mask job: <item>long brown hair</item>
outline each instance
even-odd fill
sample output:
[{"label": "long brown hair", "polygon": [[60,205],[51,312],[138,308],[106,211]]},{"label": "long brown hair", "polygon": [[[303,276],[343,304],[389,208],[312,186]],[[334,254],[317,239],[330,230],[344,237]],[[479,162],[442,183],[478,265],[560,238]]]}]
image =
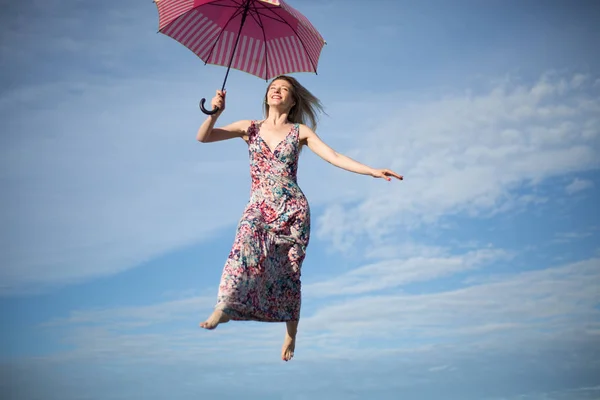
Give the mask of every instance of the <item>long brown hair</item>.
[{"label": "long brown hair", "polygon": [[[308,126],[314,131],[316,131],[318,119],[318,113],[325,113],[321,101],[302,85],[293,77],[285,75],[281,75],[274,78],[269,85],[278,80],[284,80],[291,84],[292,88],[292,94],[295,104],[291,109],[288,115],[288,120],[292,123],[300,123]],[[269,89],[267,88],[263,104],[265,116],[268,116],[269,106],[267,103],[267,98]]]}]

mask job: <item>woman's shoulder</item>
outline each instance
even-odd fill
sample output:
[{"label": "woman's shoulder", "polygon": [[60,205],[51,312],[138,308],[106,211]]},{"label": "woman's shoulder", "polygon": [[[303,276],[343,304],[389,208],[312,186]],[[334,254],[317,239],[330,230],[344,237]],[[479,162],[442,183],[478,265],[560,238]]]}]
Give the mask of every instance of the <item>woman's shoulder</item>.
[{"label": "woman's shoulder", "polygon": [[312,128],[306,125],[301,123],[297,123],[299,136],[300,136],[300,139],[305,139],[312,135],[316,135]]}]

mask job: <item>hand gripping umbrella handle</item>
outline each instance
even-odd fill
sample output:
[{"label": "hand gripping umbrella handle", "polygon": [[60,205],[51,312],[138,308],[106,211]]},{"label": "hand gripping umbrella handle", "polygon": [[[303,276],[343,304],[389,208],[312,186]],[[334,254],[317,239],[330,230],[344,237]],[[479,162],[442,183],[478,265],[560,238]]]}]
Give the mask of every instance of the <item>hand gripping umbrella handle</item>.
[{"label": "hand gripping umbrella handle", "polygon": [[202,111],[204,113],[208,115],[213,115],[219,111],[219,107],[216,107],[212,110],[207,110],[204,105],[205,105],[206,99],[204,98],[202,98],[200,102],[200,108]]}]

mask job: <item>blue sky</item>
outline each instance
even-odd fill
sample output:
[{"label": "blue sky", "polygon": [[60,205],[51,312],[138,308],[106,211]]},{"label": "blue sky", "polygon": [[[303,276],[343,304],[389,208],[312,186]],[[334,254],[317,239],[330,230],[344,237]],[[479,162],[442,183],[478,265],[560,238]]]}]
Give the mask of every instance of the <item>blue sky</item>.
[{"label": "blue sky", "polygon": [[[194,136],[204,117],[197,102],[220,88],[225,69],[205,65],[177,42],[156,33],[157,13],[150,0],[124,3],[44,0],[13,2],[2,9],[0,117],[4,125],[0,137],[0,323],[0,391],[9,398],[30,399],[243,399],[369,399],[552,400],[597,399],[600,394],[600,218],[597,205],[600,195],[600,57],[598,53],[600,8],[591,1],[340,1],[289,1],[312,21],[327,40],[316,75],[296,75],[327,107],[317,133],[336,150],[373,166],[391,168],[406,176],[406,181],[390,183],[337,170],[305,150],[300,161],[299,182],[312,205],[313,231],[303,271],[303,305],[295,359],[285,364],[278,358],[285,328],[282,324],[229,323],[210,333],[197,327],[215,303],[219,278],[249,191],[248,155],[242,140],[199,145]],[[259,117],[265,81],[233,70],[228,81],[228,106],[220,123]]]}]

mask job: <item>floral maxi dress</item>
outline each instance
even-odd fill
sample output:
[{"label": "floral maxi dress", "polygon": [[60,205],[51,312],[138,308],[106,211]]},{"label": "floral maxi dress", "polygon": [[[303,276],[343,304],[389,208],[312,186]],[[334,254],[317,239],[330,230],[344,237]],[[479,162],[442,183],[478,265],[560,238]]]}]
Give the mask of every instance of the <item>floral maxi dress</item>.
[{"label": "floral maxi dress", "polygon": [[299,150],[299,125],[295,124],[285,138],[272,151],[260,135],[260,125],[253,121],[248,131],[251,184],[250,199],[239,222],[233,246],[224,267],[220,283],[216,308],[222,310],[233,320],[248,320],[272,322],[295,321],[299,319],[301,300],[301,269],[310,235],[310,211],[308,202],[297,183],[297,174]]}]

